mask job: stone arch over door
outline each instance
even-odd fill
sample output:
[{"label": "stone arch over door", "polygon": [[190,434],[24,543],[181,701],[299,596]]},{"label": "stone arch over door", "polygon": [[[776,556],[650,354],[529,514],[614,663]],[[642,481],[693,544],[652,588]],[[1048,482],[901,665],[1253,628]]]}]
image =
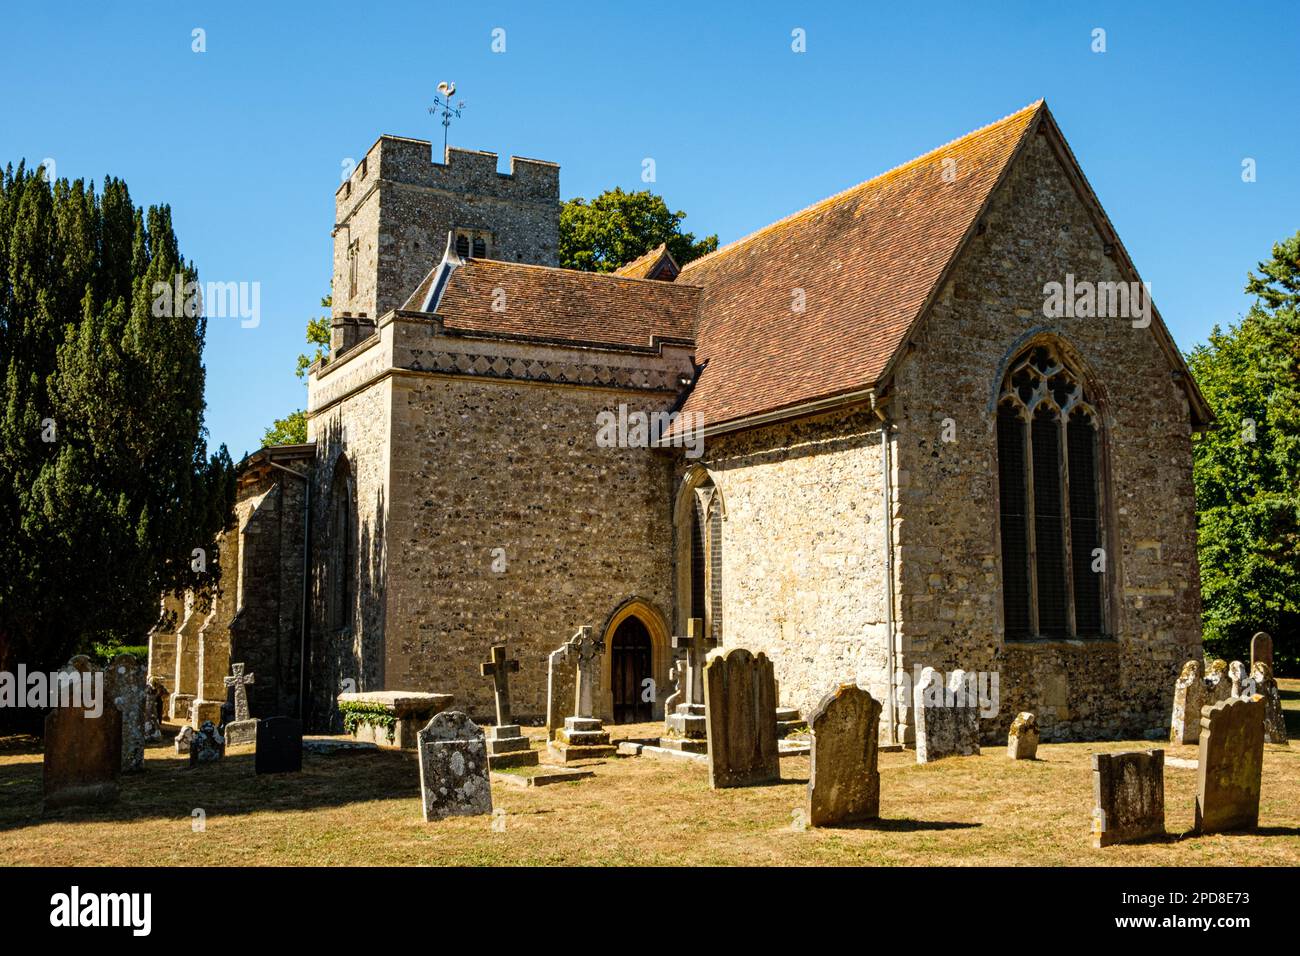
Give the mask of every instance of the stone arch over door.
[{"label": "stone arch over door", "polygon": [[613,639],[619,628],[628,618],[637,618],[649,634],[651,656],[649,676],[655,681],[656,692],[651,714],[651,720],[663,719],[663,699],[667,697],[668,671],[672,658],[670,633],[664,617],[656,608],[643,598],[635,597],[626,601],[612,612],[601,631],[606,650],[601,656],[600,717],[608,721],[614,720],[613,695]]}]

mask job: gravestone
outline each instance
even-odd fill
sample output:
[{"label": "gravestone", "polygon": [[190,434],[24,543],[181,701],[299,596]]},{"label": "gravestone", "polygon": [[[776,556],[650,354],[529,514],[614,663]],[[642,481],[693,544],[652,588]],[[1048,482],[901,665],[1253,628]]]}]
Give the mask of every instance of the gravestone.
[{"label": "gravestone", "polygon": [[159,741],[163,738],[162,725],[165,705],[168,695],[167,688],[161,679],[155,677],[148,680],[147,688],[145,735],[146,741],[153,742]]},{"label": "gravestone", "polygon": [[1036,760],[1036,752],[1040,736],[1035,714],[1021,711],[1013,721],[1009,731],[1007,753],[1009,758],[1017,760]]},{"label": "gravestone", "polygon": [[682,661],[675,661],[669,666],[668,679],[673,689],[664,700],[665,715],[671,715],[679,704],[685,700],[685,680],[686,662]]},{"label": "gravestone", "polygon": [[492,646],[490,660],[480,664],[480,675],[493,678],[497,723],[489,730],[487,741],[490,767],[494,769],[522,766],[533,766],[539,764],[539,754],[532,749],[528,737],[522,734],[520,726],[512,722],[508,675],[519,670],[519,661],[507,658],[505,644]]},{"label": "gravestone", "polygon": [[295,772],[301,771],[303,752],[303,721],[291,717],[277,716],[257,721],[256,737],[255,773],[260,774]]},{"label": "gravestone", "polygon": [[814,827],[878,819],[879,815],[879,794],[880,778],[877,766],[880,705],[869,693],[853,684],[844,684],[823,699],[811,715],[811,772],[807,790],[807,822]]},{"label": "gravestone", "polygon": [[601,656],[605,648],[603,640],[594,637],[590,626],[583,626],[565,647],[576,668],[574,706],[575,714],[565,718],[563,727],[556,732],[555,739],[549,743],[550,752],[563,762],[612,756],[617,748],[611,744],[608,732],[604,731],[602,721],[593,715]]},{"label": "gravestone", "polygon": [[108,666],[105,673],[105,695],[119,711],[122,719],[121,746],[122,771],[137,772],[144,769],[144,748],[149,736],[149,728],[154,726],[149,710],[150,703],[144,668],[135,657],[124,654],[117,656]]},{"label": "gravestone", "polygon": [[255,683],[255,674],[245,674],[245,663],[231,663],[232,676],[223,678],[226,688],[234,688],[234,719],[225,725],[224,734],[227,746],[255,744],[256,740],[258,722],[250,717],[247,699],[247,686]]},{"label": "gravestone", "polygon": [[[101,675],[96,674],[88,657],[77,655],[59,671],[59,689],[51,688],[53,709],[44,718],[43,800],[45,809],[77,805],[99,805],[114,802],[118,796],[118,780],[122,767],[122,715],[105,696]],[[98,681],[98,705],[94,699],[96,677]]]},{"label": "gravestone", "polygon": [[191,736],[189,744],[189,758],[191,767],[201,763],[216,763],[224,756],[226,740],[211,721],[204,721],[201,727]]},{"label": "gravestone", "polygon": [[779,754],[776,733],[776,692],[773,665],[764,653],[755,655],[742,647],[723,652],[716,650],[709,654],[704,670],[704,693],[710,787],[715,789],[759,784],[779,780]]},{"label": "gravestone", "polygon": [[1254,665],[1251,674],[1251,681],[1254,686],[1254,691],[1264,700],[1264,743],[1289,745],[1288,734],[1278,686],[1273,676],[1271,665],[1261,660]]},{"label": "gravestone", "polygon": [[1230,697],[1239,697],[1244,696],[1245,689],[1245,685],[1248,675],[1245,665],[1239,661],[1234,661],[1229,664],[1228,670],[1231,689]]},{"label": "gravestone", "polygon": [[1164,764],[1164,750],[1153,750],[1094,754],[1092,758],[1095,805],[1093,813],[1093,846],[1098,848],[1121,843],[1137,842],[1163,836],[1165,831],[1163,768]]},{"label": "gravestone", "polygon": [[434,716],[417,735],[424,821],[428,822],[454,815],[492,814],[492,802],[487,751],[482,730],[464,713],[456,711],[444,711]]},{"label": "gravestone", "polygon": [[548,655],[546,730],[548,740],[554,739],[556,732],[562,728],[575,694],[575,667],[568,653],[568,642]]},{"label": "gravestone", "polygon": [[174,741],[175,752],[178,754],[188,754],[196,732],[192,726],[185,724],[177,735]]},{"label": "gravestone", "polygon": [[1210,705],[1228,699],[1232,696],[1231,680],[1228,668],[1228,662],[1221,660],[1215,660],[1206,668],[1205,677],[1206,692],[1203,705]]},{"label": "gravestone", "polygon": [[1273,641],[1269,634],[1261,631],[1256,633],[1251,639],[1250,652],[1252,672],[1257,663],[1262,662],[1268,664],[1271,668],[1273,664]]},{"label": "gravestone", "polygon": [[712,636],[706,636],[703,619],[691,618],[688,622],[688,637],[673,636],[673,648],[686,650],[685,660],[677,664],[679,694],[671,712],[667,714],[665,724],[667,733],[660,741],[660,747],[703,754],[707,749],[707,733],[703,692],[703,673],[708,651],[718,643]]},{"label": "gravestone", "polygon": [[1202,663],[1198,660],[1189,660],[1184,665],[1175,685],[1171,723],[1170,738],[1171,744],[1194,744],[1199,740],[1201,707],[1206,703],[1207,689],[1202,673]]},{"label": "gravestone", "polygon": [[1203,708],[1198,767],[1198,784],[1195,809],[1195,832],[1212,833],[1255,828],[1258,822],[1263,754],[1265,705],[1262,697],[1256,695],[1250,698],[1235,698]]},{"label": "gravestone", "polygon": [[978,695],[968,695],[965,671],[958,669],[951,672],[946,686],[939,672],[930,667],[925,667],[914,688],[915,740],[917,763],[925,763],[955,755],[976,755],[980,754],[978,715]]}]

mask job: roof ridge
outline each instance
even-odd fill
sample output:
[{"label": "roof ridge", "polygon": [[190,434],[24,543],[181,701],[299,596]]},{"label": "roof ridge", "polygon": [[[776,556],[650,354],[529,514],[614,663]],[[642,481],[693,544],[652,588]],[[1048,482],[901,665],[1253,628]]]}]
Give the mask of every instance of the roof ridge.
[{"label": "roof ridge", "polygon": [[928,151],[861,182],[851,186],[782,217],[681,266],[682,277],[695,266],[719,256],[771,230],[843,198],[847,195],[866,188],[919,163],[963,141],[982,134],[1027,112],[1036,111],[1045,106],[1045,98],[1041,98],[1001,118],[952,139]]},{"label": "roof ridge", "polygon": [[555,273],[626,282],[649,283],[659,286],[669,286],[697,289],[701,287],[685,283],[667,283],[655,280],[620,275],[615,272],[600,272],[569,268],[561,266],[550,266],[534,263],[526,263],[484,258],[479,257],[466,260],[466,267],[476,263],[492,263],[515,268],[532,269]]}]

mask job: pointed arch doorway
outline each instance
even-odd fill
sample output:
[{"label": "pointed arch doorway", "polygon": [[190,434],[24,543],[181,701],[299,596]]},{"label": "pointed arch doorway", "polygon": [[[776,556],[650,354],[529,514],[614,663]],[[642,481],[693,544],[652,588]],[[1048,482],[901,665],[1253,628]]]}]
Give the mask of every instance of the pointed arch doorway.
[{"label": "pointed arch doorway", "polygon": [[604,719],[617,723],[644,722],[662,719],[664,690],[671,653],[669,633],[664,616],[645,599],[631,598],[616,609],[607,620],[602,632],[607,652],[601,655],[601,714]]}]

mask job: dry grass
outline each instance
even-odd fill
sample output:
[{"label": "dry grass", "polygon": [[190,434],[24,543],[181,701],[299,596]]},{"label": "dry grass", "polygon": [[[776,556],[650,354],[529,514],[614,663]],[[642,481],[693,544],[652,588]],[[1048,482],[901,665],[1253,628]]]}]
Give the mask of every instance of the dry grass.
[{"label": "dry grass", "polygon": [[[150,749],[145,773],[123,778],[121,800],[113,808],[40,814],[41,755],[34,741],[0,741],[0,865],[330,865],[334,864],[589,865],[977,865],[984,864],[1247,865],[1300,863],[1300,745],[1266,750],[1260,828],[1255,834],[1185,837],[1192,824],[1196,771],[1170,766],[1165,770],[1168,841],[1100,850],[1090,849],[1091,753],[1154,746],[1148,742],[1042,745],[1038,762],[1010,762],[1001,748],[986,748],[983,755],[917,766],[911,753],[882,754],[882,820],[874,825],[831,830],[794,830],[792,813],[804,803],[808,758],[783,758],[780,785],[712,792],[702,764],[636,757],[595,762],[596,777],[537,789],[494,786],[494,802],[506,812],[505,832],[493,832],[489,817],[455,818],[428,825],[421,820],[417,764],[412,754],[388,752],[306,757],[302,774],[256,777],[250,749],[234,750],[221,764],[192,770],[167,747]],[[1300,680],[1282,682],[1292,720],[1300,719]],[[615,737],[651,736],[658,724],[615,728]],[[191,810],[206,812],[206,831],[192,832]],[[1196,759],[1193,747],[1166,747],[1168,756]]]}]

